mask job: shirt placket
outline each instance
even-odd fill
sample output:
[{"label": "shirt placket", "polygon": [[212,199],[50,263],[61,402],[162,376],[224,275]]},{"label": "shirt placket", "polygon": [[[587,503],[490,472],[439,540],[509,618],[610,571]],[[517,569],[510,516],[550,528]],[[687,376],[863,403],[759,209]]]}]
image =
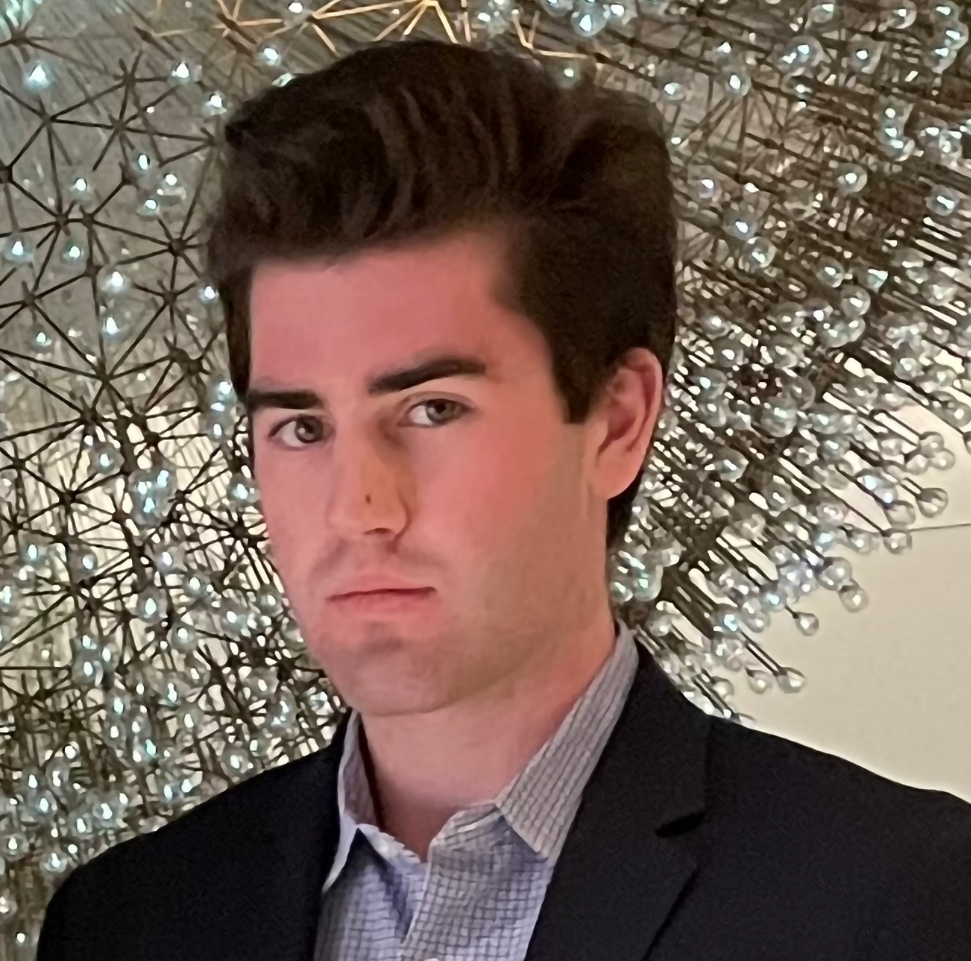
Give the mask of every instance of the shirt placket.
[{"label": "shirt placket", "polygon": [[503,865],[492,862],[500,856],[497,838],[502,829],[501,814],[493,809],[485,813],[462,812],[449,822],[431,846],[420,900],[403,944],[400,961],[452,961],[457,957],[470,957],[471,936],[461,933],[474,931],[474,906],[487,903]]}]

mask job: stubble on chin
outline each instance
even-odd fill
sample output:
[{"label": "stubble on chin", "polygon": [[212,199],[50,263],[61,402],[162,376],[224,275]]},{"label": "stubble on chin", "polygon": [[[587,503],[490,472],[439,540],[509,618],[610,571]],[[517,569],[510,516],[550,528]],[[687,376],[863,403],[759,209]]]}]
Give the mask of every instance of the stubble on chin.
[{"label": "stubble on chin", "polygon": [[374,622],[359,624],[340,632],[332,628],[316,633],[312,640],[308,640],[308,652],[315,663],[322,669],[347,705],[365,714],[380,716],[423,712],[437,707],[442,695],[441,687],[443,682],[432,645],[411,639],[391,625]]}]

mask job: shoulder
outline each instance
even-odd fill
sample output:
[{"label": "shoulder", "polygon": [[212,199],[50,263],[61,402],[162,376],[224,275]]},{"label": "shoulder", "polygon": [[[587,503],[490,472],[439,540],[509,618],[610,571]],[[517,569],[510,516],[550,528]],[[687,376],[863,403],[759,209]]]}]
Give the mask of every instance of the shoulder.
[{"label": "shoulder", "polygon": [[845,956],[876,961],[953,961],[971,957],[971,913],[968,909],[968,893],[971,889],[971,805],[948,793],[903,785],[837,756],[763,732],[713,718],[708,734],[705,813],[694,834],[695,852],[720,902],[736,904],[747,910],[755,903],[766,919],[781,918],[794,929],[821,924],[848,937]]},{"label": "shoulder", "polygon": [[958,823],[971,818],[971,805],[944,791],[909,786],[890,779],[843,758],[779,736],[722,721],[715,721],[712,727],[710,761],[711,773],[715,778],[766,799],[782,797],[799,807],[817,808],[820,802],[826,802],[822,809],[835,813],[843,811],[871,815],[881,812],[888,817],[922,812],[956,819]]},{"label": "shoulder", "polygon": [[801,849],[818,857],[829,856],[850,865],[855,863],[873,875],[895,876],[918,865],[956,859],[965,863],[966,883],[971,884],[971,805],[946,792],[903,785],[842,758],[771,734],[716,720],[710,733],[709,774],[714,809],[738,823],[750,817],[757,820],[760,832],[786,845],[790,852]]},{"label": "shoulder", "polygon": [[[154,832],[119,843],[74,871],[56,891],[46,910],[37,950],[38,961],[57,961],[98,956],[105,961],[128,958],[190,957],[190,941],[198,950],[198,957],[243,957],[245,941],[254,932],[240,920],[254,916],[258,905],[272,904],[262,929],[268,936],[284,941],[288,934],[282,918],[299,910],[293,903],[293,890],[311,891],[319,873],[319,852],[326,843],[330,824],[336,821],[336,799],[333,793],[338,752],[333,746],[254,776],[208,800]],[[298,916],[295,929],[299,935],[303,919]]]},{"label": "shoulder", "polygon": [[266,825],[271,812],[286,806],[288,794],[330,760],[329,751],[325,749],[254,775],[208,799],[151,833],[135,837],[112,847],[80,870],[117,870],[131,863],[141,872],[142,866],[176,859],[182,862],[189,851],[203,842],[207,848],[217,847],[226,839],[238,839],[260,832]]},{"label": "shoulder", "polygon": [[216,886],[228,884],[246,868],[246,857],[262,840],[280,832],[280,825],[294,822],[295,812],[306,811],[310,802],[318,809],[325,806],[322,787],[335,768],[336,751],[327,748],[255,775],[215,795],[155,831],[120,842],[73,871],[56,892],[47,911],[48,922],[70,902],[73,916],[83,912],[89,902],[97,910],[103,909],[105,891],[113,891],[123,901],[129,891],[134,906],[137,892],[153,892],[168,899],[179,890],[190,891],[204,882]]}]

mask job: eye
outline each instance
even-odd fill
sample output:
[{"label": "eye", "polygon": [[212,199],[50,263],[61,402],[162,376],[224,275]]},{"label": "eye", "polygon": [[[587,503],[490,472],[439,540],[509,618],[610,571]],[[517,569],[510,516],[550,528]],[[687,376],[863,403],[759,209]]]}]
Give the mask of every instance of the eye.
[{"label": "eye", "polygon": [[319,420],[311,417],[302,416],[293,418],[274,427],[269,436],[279,439],[284,446],[290,448],[297,448],[306,446],[320,441],[323,435],[323,426]]},{"label": "eye", "polygon": [[458,419],[469,411],[468,407],[460,402],[442,398],[436,398],[423,401],[408,410],[409,416],[418,411],[425,411],[424,423],[419,422],[414,426],[425,427],[437,427]]}]

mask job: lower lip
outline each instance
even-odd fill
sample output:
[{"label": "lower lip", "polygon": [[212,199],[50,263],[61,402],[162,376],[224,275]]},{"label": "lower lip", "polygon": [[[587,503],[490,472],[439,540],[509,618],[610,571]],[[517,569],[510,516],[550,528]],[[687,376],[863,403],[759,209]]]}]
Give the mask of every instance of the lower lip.
[{"label": "lower lip", "polygon": [[429,589],[418,589],[416,590],[391,590],[359,593],[339,596],[332,598],[332,602],[342,609],[360,612],[393,613],[411,610],[429,598],[433,592]]}]

